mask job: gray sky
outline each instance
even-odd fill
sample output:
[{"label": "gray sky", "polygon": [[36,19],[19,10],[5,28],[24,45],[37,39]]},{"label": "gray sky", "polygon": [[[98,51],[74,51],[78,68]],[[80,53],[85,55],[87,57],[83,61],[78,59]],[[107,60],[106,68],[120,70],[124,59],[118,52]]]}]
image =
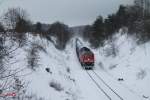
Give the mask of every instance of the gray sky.
[{"label": "gray sky", "polygon": [[101,15],[105,17],[109,14],[110,14],[117,11],[119,4],[130,4],[134,1],[132,0],[0,0],[0,15],[2,15],[8,8],[15,7],[20,7],[27,10],[27,11],[30,15],[30,17],[34,22],[39,21],[46,23],[52,23],[56,21],[60,21],[71,26],[81,25],[90,24],[95,20],[97,16]]}]

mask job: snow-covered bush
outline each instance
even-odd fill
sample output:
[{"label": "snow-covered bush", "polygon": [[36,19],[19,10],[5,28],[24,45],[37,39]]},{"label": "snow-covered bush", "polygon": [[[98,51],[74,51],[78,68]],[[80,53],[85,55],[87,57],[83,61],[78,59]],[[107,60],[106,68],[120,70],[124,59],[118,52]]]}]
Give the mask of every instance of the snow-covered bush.
[{"label": "snow-covered bush", "polygon": [[119,53],[118,48],[115,44],[116,43],[110,42],[108,46],[104,49],[105,56],[107,57],[112,56],[112,57],[116,57],[118,53]]},{"label": "snow-covered bush", "polygon": [[147,74],[145,70],[141,69],[137,74],[137,76],[136,74],[137,79],[142,79],[140,80],[144,79]]},{"label": "snow-covered bush", "polygon": [[63,89],[63,88],[60,83],[57,82],[53,80],[53,81],[50,82],[49,85],[51,87],[58,91],[62,91]]},{"label": "snow-covered bush", "polygon": [[99,62],[98,65],[100,69],[104,70],[104,66],[102,62]]}]

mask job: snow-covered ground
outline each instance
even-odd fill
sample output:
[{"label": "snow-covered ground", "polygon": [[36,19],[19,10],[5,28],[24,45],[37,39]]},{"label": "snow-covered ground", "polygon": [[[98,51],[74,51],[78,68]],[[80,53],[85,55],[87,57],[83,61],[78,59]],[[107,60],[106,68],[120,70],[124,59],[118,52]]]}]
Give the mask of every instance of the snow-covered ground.
[{"label": "snow-covered ground", "polygon": [[[41,97],[45,100],[110,100],[105,94],[110,96],[112,100],[120,100],[122,97],[125,100],[150,100],[150,89],[148,85],[150,82],[150,42],[142,45],[136,45],[136,38],[126,35],[127,34],[122,35],[119,33],[113,37],[113,42],[107,41],[104,47],[97,49],[91,49],[94,53],[96,58],[96,62],[94,70],[103,80],[105,82],[112,88],[110,89],[95,75],[91,71],[85,72],[87,71],[83,70],[77,58],[75,50],[75,38],[71,39],[64,51],[60,51],[56,49],[52,43],[48,41],[37,36],[28,35],[28,41],[37,43],[43,47],[46,52],[40,51],[39,54],[40,58],[39,63],[39,67],[36,68],[36,71],[33,71],[27,68],[27,69],[20,73],[22,79],[29,83],[27,89],[27,94],[35,94],[39,97]],[[27,66],[27,57],[26,59],[27,52],[31,45],[29,42],[28,45],[23,48],[18,49],[15,54],[15,60],[18,59],[18,63],[15,63],[12,68],[16,67],[23,68]],[[89,73],[95,80],[99,84],[95,84],[88,74]],[[89,44],[80,39],[86,47]],[[50,71],[48,73],[46,70],[47,67]],[[114,93],[117,93],[121,98],[120,98]],[[122,80],[118,81],[119,77]],[[106,94],[102,92],[105,90]],[[99,86],[102,88],[100,90]],[[112,53],[112,51],[116,51]]]}]

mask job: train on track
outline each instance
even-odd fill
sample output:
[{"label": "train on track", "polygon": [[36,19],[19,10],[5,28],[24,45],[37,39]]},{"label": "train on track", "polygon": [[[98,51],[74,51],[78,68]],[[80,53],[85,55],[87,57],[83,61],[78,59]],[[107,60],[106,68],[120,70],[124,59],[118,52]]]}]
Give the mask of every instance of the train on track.
[{"label": "train on track", "polygon": [[94,57],[94,53],[88,48],[82,45],[82,44],[77,38],[76,43],[76,50],[77,56],[79,60],[79,62],[80,62],[82,67],[85,69],[93,69],[94,67],[95,58]]}]

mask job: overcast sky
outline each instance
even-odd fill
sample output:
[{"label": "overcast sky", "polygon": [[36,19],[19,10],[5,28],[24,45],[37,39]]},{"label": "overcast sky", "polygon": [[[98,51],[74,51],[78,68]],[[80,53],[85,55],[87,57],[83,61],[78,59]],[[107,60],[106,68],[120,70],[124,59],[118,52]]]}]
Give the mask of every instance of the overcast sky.
[{"label": "overcast sky", "polygon": [[90,24],[95,20],[97,16],[101,15],[105,17],[109,14],[116,12],[120,4],[132,4],[133,2],[133,0],[0,0],[0,15],[2,15],[8,8],[15,7],[20,7],[24,9],[29,13],[30,17],[34,22],[39,21],[46,23],[52,23],[56,21],[60,21],[71,26],[81,25]]}]

